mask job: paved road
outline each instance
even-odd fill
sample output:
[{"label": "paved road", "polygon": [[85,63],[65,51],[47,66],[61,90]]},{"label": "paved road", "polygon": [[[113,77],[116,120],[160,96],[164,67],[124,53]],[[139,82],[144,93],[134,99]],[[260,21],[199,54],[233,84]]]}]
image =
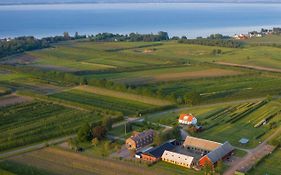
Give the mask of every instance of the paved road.
[{"label": "paved road", "polygon": [[267,144],[267,142],[276,136],[276,135],[281,134],[281,127],[280,127],[270,136],[255,148],[251,149],[249,149],[247,155],[240,159],[235,162],[233,162],[233,166],[232,166],[223,174],[226,175],[234,175],[235,171],[239,170],[240,171],[246,171],[250,169],[256,162],[258,160],[270,153],[271,153],[274,148],[273,146]]}]

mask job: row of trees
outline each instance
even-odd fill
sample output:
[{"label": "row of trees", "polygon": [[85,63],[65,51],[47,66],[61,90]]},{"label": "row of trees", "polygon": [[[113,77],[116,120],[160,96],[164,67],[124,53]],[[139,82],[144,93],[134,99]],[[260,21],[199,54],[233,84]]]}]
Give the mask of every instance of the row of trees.
[{"label": "row of trees", "polygon": [[90,39],[93,41],[144,41],[148,42],[153,41],[158,41],[169,40],[169,36],[167,32],[166,32],[161,31],[156,34],[147,34],[131,33],[128,35],[117,34],[109,33],[98,33],[100,34],[90,36]]},{"label": "row of trees", "polygon": [[64,32],[62,36],[47,37],[40,39],[38,39],[32,36],[29,36],[17,37],[13,39],[4,39],[0,40],[0,58],[14,54],[20,53],[25,51],[29,51],[39,49],[50,47],[50,44],[58,42],[63,41],[78,39],[86,38],[86,35],[80,35],[76,32],[74,37],[70,36],[68,32]]},{"label": "row of trees", "polygon": [[239,48],[243,46],[244,45],[243,42],[230,39],[218,39],[202,38],[199,38],[195,39],[182,39],[178,41],[179,43],[190,44],[202,45],[211,46],[225,47],[234,48]]}]

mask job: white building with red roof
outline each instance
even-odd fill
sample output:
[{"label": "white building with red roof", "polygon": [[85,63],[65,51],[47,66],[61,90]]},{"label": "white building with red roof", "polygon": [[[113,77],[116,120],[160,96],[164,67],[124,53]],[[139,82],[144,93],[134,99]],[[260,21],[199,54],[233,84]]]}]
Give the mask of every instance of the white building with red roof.
[{"label": "white building with red roof", "polygon": [[178,121],[180,124],[191,125],[196,125],[197,123],[197,121],[196,117],[195,117],[191,114],[181,114],[178,120]]}]

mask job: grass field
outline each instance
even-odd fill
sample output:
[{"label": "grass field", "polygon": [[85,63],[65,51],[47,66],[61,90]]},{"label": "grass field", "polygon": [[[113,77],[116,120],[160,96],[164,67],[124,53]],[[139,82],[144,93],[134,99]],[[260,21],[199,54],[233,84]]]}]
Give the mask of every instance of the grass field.
[{"label": "grass field", "polygon": [[126,162],[118,160],[114,160],[105,158],[99,158],[91,156],[91,157],[71,152],[53,148],[48,148],[41,150],[32,152],[24,155],[11,158],[11,160],[20,163],[33,166],[40,169],[47,170],[51,172],[62,174],[70,174],[89,175],[93,174],[102,175],[123,175],[127,174],[134,175],[144,175],[142,174],[151,175],[159,174],[163,175],[167,175],[172,174],[169,172],[162,169],[158,169],[156,170],[148,167],[144,164],[135,163],[131,162]]},{"label": "grass field", "polygon": [[257,74],[252,75],[244,75],[240,76],[226,77],[207,79],[199,79],[195,80],[179,81],[175,82],[146,85],[142,86],[145,88],[149,88],[151,91],[162,94],[162,96],[170,96],[168,95],[182,96],[187,93],[195,91],[202,97],[202,101],[206,103],[210,101],[214,101],[223,99],[225,100],[242,99],[246,97],[255,97],[279,94],[280,90],[280,87],[275,85],[281,83],[281,77],[273,77]]},{"label": "grass field", "polygon": [[[36,168],[32,166],[25,165],[21,163],[14,162],[14,161],[5,160],[5,161],[0,162],[0,175],[56,175],[56,174],[48,172],[48,171]],[[1,173],[1,169],[2,167],[3,171]]]},{"label": "grass field", "polygon": [[0,111],[0,146],[0,151],[22,146],[49,139],[56,137],[68,135],[73,133],[85,122],[94,122],[99,121],[101,117],[97,114],[93,113],[89,113],[83,112],[57,105],[38,101],[27,103],[6,107],[2,107]]},{"label": "grass field", "polygon": [[161,68],[156,68],[148,70],[141,70],[132,72],[132,71],[128,72],[101,74],[85,76],[88,78],[96,78],[100,79],[104,78],[108,80],[111,80],[115,82],[129,84],[137,85],[154,83],[161,82],[175,81],[179,80],[192,79],[219,77],[229,76],[243,74],[239,71],[217,68],[213,68],[209,66],[205,65],[186,65],[184,66],[171,67]]},{"label": "grass field", "polygon": [[100,95],[110,96],[113,97],[128,100],[135,101],[139,102],[153,105],[158,106],[164,106],[173,104],[170,101],[164,100],[159,99],[145,96],[138,95],[136,94],[126,93],[118,91],[110,90],[108,89],[91,86],[81,86],[74,88],[76,89]]},{"label": "grass field", "polygon": [[279,175],[281,171],[280,161],[279,161],[281,154],[281,149],[279,148],[276,149],[272,154],[264,159],[254,168],[249,172],[247,174],[251,175],[262,174],[275,175]]},{"label": "grass field", "polygon": [[148,58],[139,56],[135,54],[133,54],[118,52],[120,50],[124,50],[132,48],[140,47],[144,47],[147,45],[157,45],[157,43],[151,44],[152,43],[137,42],[135,43],[129,42],[104,43],[86,42],[75,42],[70,45],[60,45],[55,48],[40,50],[41,51],[29,52],[28,54],[36,58],[35,63],[37,65],[48,65],[51,70],[52,68],[50,65],[62,67],[70,68],[76,70],[94,70],[109,69],[119,67],[124,67],[139,66],[163,64],[162,60],[153,59],[152,61],[148,55]]},{"label": "grass field", "polygon": [[75,102],[93,106],[107,110],[117,111],[121,112],[126,115],[133,114],[144,111],[152,108],[156,106],[154,106],[150,104],[146,104],[141,102],[124,99],[108,96],[91,93],[79,90],[69,90],[71,91],[67,91],[56,94],[51,95],[51,97],[57,98],[61,99]]}]

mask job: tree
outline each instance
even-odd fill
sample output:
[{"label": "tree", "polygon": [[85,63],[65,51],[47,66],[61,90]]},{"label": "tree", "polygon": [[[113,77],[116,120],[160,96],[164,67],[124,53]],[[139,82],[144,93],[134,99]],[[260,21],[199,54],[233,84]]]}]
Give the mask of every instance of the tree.
[{"label": "tree", "polygon": [[64,32],[63,35],[63,36],[65,40],[69,40],[71,38],[68,32]]},{"label": "tree", "polygon": [[206,161],[204,163],[204,169],[205,175],[209,175],[213,174],[212,171],[212,166],[210,162]]},{"label": "tree", "polygon": [[91,128],[89,124],[87,123],[85,123],[78,131],[77,136],[78,140],[82,142],[90,141],[92,139]]},{"label": "tree", "polygon": [[215,170],[217,173],[221,174],[222,172],[223,167],[223,163],[222,160],[219,160],[217,163]]},{"label": "tree", "polygon": [[110,142],[109,141],[105,141],[102,147],[102,154],[103,156],[107,156],[109,154],[110,146]]},{"label": "tree", "polygon": [[185,94],[184,98],[185,102],[185,104],[195,105],[200,103],[201,101],[201,97],[199,93],[195,91]]},{"label": "tree", "polygon": [[93,138],[98,138],[99,140],[103,139],[106,135],[106,128],[103,126],[97,126],[93,128],[92,127],[92,132],[91,133]]},{"label": "tree", "polygon": [[103,118],[102,122],[102,126],[104,126],[107,130],[111,130],[112,128],[112,122],[113,124],[111,117],[106,116],[106,117]]},{"label": "tree", "polygon": [[78,146],[78,143],[76,139],[72,138],[70,138],[67,142],[69,147],[71,148],[69,149],[76,150],[77,150]]},{"label": "tree", "polygon": [[180,127],[178,126],[174,126],[171,133],[172,135],[170,136],[173,137],[169,139],[174,139],[181,140],[181,134]]},{"label": "tree", "polygon": [[96,147],[99,143],[99,142],[98,138],[93,138],[92,141],[92,145]]},{"label": "tree", "polygon": [[163,137],[160,133],[156,132],[155,131],[153,139],[153,143],[156,145],[160,145],[163,141]]},{"label": "tree", "polygon": [[77,32],[75,32],[75,39],[79,39],[79,33]]}]

